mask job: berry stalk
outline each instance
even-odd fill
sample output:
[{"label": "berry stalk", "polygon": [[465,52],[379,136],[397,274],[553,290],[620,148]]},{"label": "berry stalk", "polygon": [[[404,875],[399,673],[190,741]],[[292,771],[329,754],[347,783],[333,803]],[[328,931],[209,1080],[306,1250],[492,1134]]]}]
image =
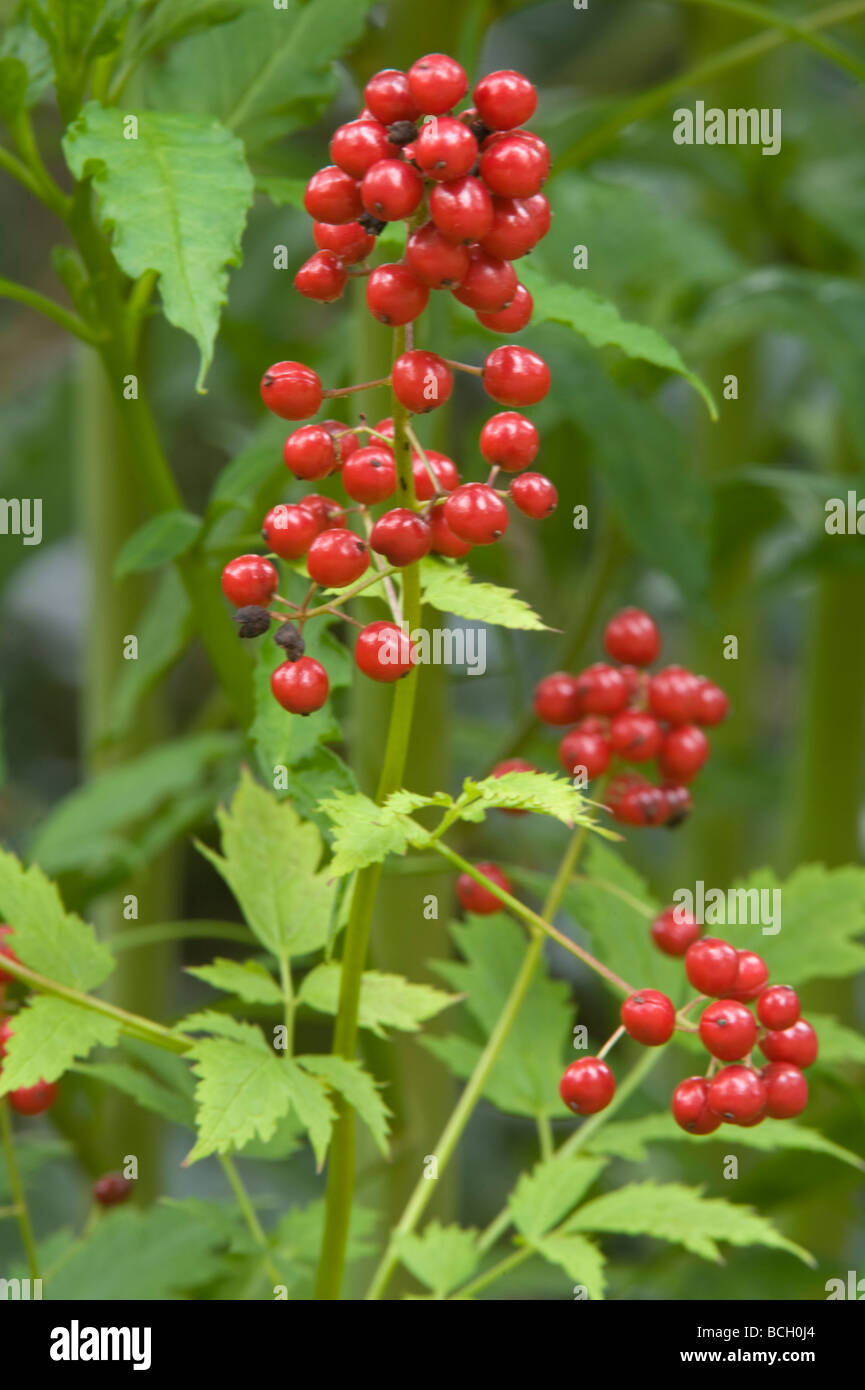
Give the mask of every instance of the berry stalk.
[{"label": "berry stalk", "polygon": [[8,1100],[5,1096],[0,1099],[0,1131],[6,1168],[23,1245],[26,1253],[29,1272],[31,1279],[39,1279],[38,1250],[27,1203],[25,1191],[18,1166]]}]

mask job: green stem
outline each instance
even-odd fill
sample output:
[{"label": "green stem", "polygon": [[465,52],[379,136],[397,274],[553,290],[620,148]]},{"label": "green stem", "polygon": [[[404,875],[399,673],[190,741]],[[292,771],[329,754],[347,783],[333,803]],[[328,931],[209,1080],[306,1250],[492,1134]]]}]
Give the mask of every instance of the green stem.
[{"label": "green stem", "polygon": [[26,1199],[26,1195],[18,1165],[8,1101],[5,1096],[0,1099],[0,1128],[9,1184],[14,1203],[22,1240],[25,1250],[31,1279],[39,1279],[39,1265],[37,1245]]},{"label": "green stem", "polygon": [[293,1054],[294,1044],[294,1028],[296,1008],[296,1001],[294,993],[291,968],[289,959],[287,955],[281,955],[279,959],[281,982],[284,1000],[284,1020],[286,1031],[286,1044],[285,1055],[290,1058]]},{"label": "green stem", "polygon": [[545,1161],[550,1159],[554,1153],[554,1144],[551,1124],[549,1115],[543,1114],[537,1117],[537,1127],[541,1159]]},{"label": "green stem", "polygon": [[692,4],[748,19],[758,24],[776,29],[792,40],[798,40],[818,53],[849,71],[861,81],[865,81],[865,66],[844,48],[832,40],[812,32],[798,19],[775,12],[761,5],[750,3],[750,0],[678,0],[679,3]]},{"label": "green stem", "polygon": [[265,1254],[264,1264],[270,1277],[275,1285],[282,1284],[282,1278],[269,1254],[269,1243],[232,1158],[227,1155],[219,1155],[220,1162],[234,1194],[238,1207],[255,1242]]},{"label": "green stem", "polygon": [[85,321],[50,298],[30,288],[4,278],[0,276],[0,297],[21,303],[49,318],[59,326],[88,344],[95,345],[101,341],[103,335],[97,330],[90,327]]}]

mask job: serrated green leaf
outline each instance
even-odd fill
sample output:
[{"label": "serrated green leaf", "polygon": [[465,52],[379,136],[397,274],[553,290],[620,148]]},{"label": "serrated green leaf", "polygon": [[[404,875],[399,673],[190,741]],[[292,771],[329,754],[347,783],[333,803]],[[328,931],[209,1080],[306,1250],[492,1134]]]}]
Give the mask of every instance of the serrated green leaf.
[{"label": "serrated green leaf", "polygon": [[125,541],[114,562],[114,575],[117,580],[130,574],[142,572],[156,568],[188,551],[202,530],[202,519],[185,510],[178,509],[159,513],[147,521]]},{"label": "serrated green leaf", "polygon": [[490,777],[477,781],[467,778],[464,782],[464,791],[478,797],[484,807],[501,808],[519,808],[553,817],[568,826],[591,823],[586,801],[569,780],[561,776],[539,772],[510,772],[498,777]]},{"label": "serrated green leaf", "polygon": [[48,996],[34,996],[15,1017],[11,1038],[7,1045],[0,1078],[0,1094],[5,1094],[20,1087],[34,1086],[39,1080],[54,1081],[63,1074],[74,1060],[86,1057],[95,1046],[114,1046],[121,1028],[118,1021],[60,998]]},{"label": "serrated green leaf", "polygon": [[267,1046],[260,1029],[254,1025],[235,1018],[233,1015],[212,1010],[201,1010],[185,1017],[174,1027],[177,1033],[186,1035],[201,1032],[206,1032],[267,1050]]},{"label": "serrated green leaf", "polygon": [[240,263],[240,241],[254,189],[241,142],[211,118],[139,111],[137,139],[124,138],[124,124],[130,114],[89,102],[64,136],[63,147],[69,168],[78,179],[93,176],[101,224],[112,231],[112,249],[121,268],[134,279],[150,269],[159,273],[163,309],[169,321],[195,338],[202,358],[196,389],[201,389],[211,358],[227,284],[226,266]]},{"label": "serrated green leaf", "polygon": [[368,1127],[377,1147],[385,1158],[388,1154],[388,1119],[391,1113],[381,1098],[378,1087],[372,1076],[364,1070],[359,1062],[331,1054],[318,1056],[301,1056],[296,1059],[297,1065],[325,1083],[328,1089],[338,1091]]},{"label": "serrated green leaf", "polygon": [[[321,1198],[305,1205],[293,1207],[280,1218],[273,1232],[274,1249],[277,1255],[292,1264],[296,1262],[314,1269],[320,1256],[326,1202]],[[355,1201],[352,1208],[346,1257],[348,1261],[360,1259],[376,1252],[372,1237],[380,1221],[379,1213]]]},{"label": "serrated green leaf", "polygon": [[[362,976],[358,1018],[359,1026],[367,1028],[384,1039],[387,1027],[412,1032],[417,1031],[420,1024],[458,1001],[458,997],[427,985],[412,983],[398,975],[366,970]],[[298,992],[298,1002],[324,1013],[335,1015],[338,1009],[341,969],[340,963],[331,962],[317,966],[306,975]]]},{"label": "serrated green leaf", "polygon": [[186,967],[187,972],[215,988],[236,995],[247,1003],[281,1004],[283,997],[281,988],[264,966],[255,961],[236,962],[225,958],[217,958],[210,964],[197,967]]},{"label": "serrated green leaf", "polygon": [[785,1149],[822,1153],[865,1171],[865,1161],[856,1154],[826,1138],[816,1131],[790,1121],[765,1120],[759,1127],[736,1129],[735,1134],[725,1129],[723,1139],[719,1133],[698,1138],[682,1130],[668,1113],[660,1113],[634,1120],[608,1123],[593,1137],[589,1146],[592,1151],[642,1163],[649,1158],[649,1145],[658,1142],[710,1143],[721,1142],[728,1150],[739,1145],[768,1152]]},{"label": "serrated green leaf", "polygon": [[110,975],[114,966],[113,956],[107,946],[98,942],[92,927],[64,909],[56,887],[35,863],[26,869],[14,854],[0,849],[0,916],[15,929],[14,951],[22,963],[58,982],[83,991],[95,989]]},{"label": "serrated green leaf", "polygon": [[139,1069],[122,1063],[79,1063],[69,1069],[78,1074],[114,1088],[129,1096],[144,1108],[162,1116],[174,1123],[192,1128],[194,1124],[194,1108],[189,1098],[167,1088]]},{"label": "serrated green leaf", "polygon": [[533,1244],[542,1236],[570,1214],[596,1180],[606,1164],[606,1159],[599,1160],[581,1155],[563,1155],[537,1164],[531,1172],[522,1175],[508,1200],[508,1206],[513,1220],[521,1234]]},{"label": "serrated green leaf", "polygon": [[513,629],[541,631],[550,630],[523,599],[516,597],[516,591],[489,583],[473,581],[465,564],[426,558],[421,562],[420,569],[423,601],[439,611],[467,619]]},{"label": "serrated green leaf", "polygon": [[454,1225],[442,1226],[437,1220],[427,1224],[421,1235],[406,1232],[398,1235],[395,1242],[395,1249],[402,1262],[414,1276],[439,1298],[444,1298],[452,1291],[469,1280],[480,1262],[481,1253],[478,1247],[478,1232]]},{"label": "serrated green leaf", "polygon": [[329,876],[338,877],[375,862],[381,862],[390,855],[402,855],[410,845],[424,843],[429,835],[408,816],[377,804],[361,793],[346,794],[340,793],[320,804],[320,809],[329,819],[333,827],[333,859],[328,867]]},{"label": "serrated green leaf", "polygon": [[548,1261],[561,1267],[575,1283],[584,1286],[591,1300],[603,1300],[606,1284],[604,1274],[606,1261],[602,1253],[593,1243],[578,1235],[554,1232],[533,1242],[533,1248]]}]

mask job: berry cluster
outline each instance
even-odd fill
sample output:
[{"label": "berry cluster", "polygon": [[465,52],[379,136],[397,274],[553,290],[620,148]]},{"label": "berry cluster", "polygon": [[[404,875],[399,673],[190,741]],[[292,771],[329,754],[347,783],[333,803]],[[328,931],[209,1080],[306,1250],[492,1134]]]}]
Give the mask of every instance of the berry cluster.
[{"label": "berry cluster", "polygon": [[[383,324],[406,329],[406,343],[386,379],[326,391],[316,373],[303,363],[280,361],[265,371],[260,390],[266,406],[283,420],[309,420],[327,400],[369,386],[389,386],[402,417],[399,430],[391,418],[350,426],[331,419],[303,425],[285,440],[284,461],[296,478],[312,483],[338,473],[350,505],[315,494],[268,512],[262,531],[274,557],[305,564],[313,589],[302,607],[278,596],[279,573],[269,557],[245,554],[229,562],[222,575],[223,592],[235,607],[241,637],[259,636],[276,617],[287,660],[273,673],[272,692],[285,709],[306,715],[328,698],[328,676],[322,664],[304,655],[302,628],[310,616],[338,609],[342,597],[309,609],[314,588],[360,590],[372,561],[371,583],[432,553],[454,559],[498,540],[508,528],[508,500],[530,519],[549,516],[559,499],[551,480],[528,469],[539,449],[538,429],[520,410],[544,399],[551,381],[547,364],[535,352],[512,344],[495,348],[479,369],[412,346],[412,324],[428,304],[430,289],[449,290],[491,331],[514,334],[529,324],[532,296],[517,280],[512,262],[530,251],[550,228],[550,207],[540,190],[550,166],[549,153],[540,138],[521,127],[537,106],[534,85],[516,71],[495,72],[477,82],[471,108],[452,114],[467,93],[468,79],[459,64],[444,54],[421,57],[407,73],[388,69],[373,76],[365,90],[365,107],[355,120],[337,128],[330,145],[333,163],[311,177],[304,196],[318,250],[299,270],[294,283],[301,294],[324,303],[339,298],[350,276],[365,276],[368,310]],[[479,449],[490,470],[486,480],[463,482],[452,458],[422,446],[409,419],[446,403],[453,390],[455,369],[479,376],[489,397],[507,408],[488,419],[480,432]],[[354,656],[360,669],[375,680],[392,681],[408,673],[417,655],[397,621],[369,624],[358,635]],[[385,225],[405,221],[406,244],[401,261],[368,267],[365,263]],[[364,534],[349,528],[348,513],[357,516]],[[506,488],[494,486],[499,474],[514,475]],[[400,505],[372,514],[396,495]],[[269,612],[274,598],[290,611]],[[399,616],[393,590],[388,595],[396,620]]]},{"label": "berry cluster", "polygon": [[[646,612],[629,607],[612,618],[605,629],[603,646],[614,664],[599,662],[574,675],[559,671],[544,678],[535,689],[534,708],[540,720],[552,726],[573,725],[560,742],[559,757],[566,771],[587,781],[612,773],[604,800],[616,821],[635,826],[679,825],[691,811],[691,797],[688,786],[708,758],[710,747],[704,728],[721,723],[727,714],[728,700],[720,686],[675,664],[651,674],[645,669],[659,657],[661,642],[656,624]],[[657,783],[623,764],[644,765],[655,761],[660,779]]]},{"label": "berry cluster", "polygon": [[[21,1087],[8,1093],[8,1100],[13,1110],[23,1115],[34,1116],[50,1108],[56,1099],[58,1090],[56,1083],[40,1080],[30,1087]],[[8,1018],[4,1016],[0,1018],[0,1059],[5,1057],[8,1043],[14,1032]],[[0,967],[0,1003],[5,992],[5,986],[14,981],[14,976]],[[0,955],[15,961],[17,958],[11,946],[4,942],[0,947]],[[13,934],[13,928],[7,924],[1,924],[0,929],[0,936],[8,936]],[[2,1061],[0,1061],[0,1071],[2,1071]]]}]

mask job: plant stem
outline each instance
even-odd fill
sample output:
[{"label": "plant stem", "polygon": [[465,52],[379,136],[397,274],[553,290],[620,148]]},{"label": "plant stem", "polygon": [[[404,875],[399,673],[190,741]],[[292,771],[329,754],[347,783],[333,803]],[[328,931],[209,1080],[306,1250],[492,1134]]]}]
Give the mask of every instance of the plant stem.
[{"label": "plant stem", "polygon": [[28,1208],[25,1191],[17,1161],[8,1100],[5,1096],[0,1099],[0,1126],[3,1148],[10,1188],[13,1198],[22,1240],[25,1250],[31,1279],[39,1279],[39,1263],[37,1246]]},{"label": "plant stem", "polygon": [[50,298],[30,288],[0,276],[0,297],[21,303],[48,318],[67,331],[90,345],[96,345],[101,339],[102,335],[77,315],[69,311]]},{"label": "plant stem", "polygon": [[294,1040],[294,1027],[296,1007],[290,963],[288,955],[281,955],[279,959],[281,984],[284,998],[284,1019],[286,1031],[286,1042],[285,1055],[290,1058],[293,1054]]},{"label": "plant stem", "polygon": [[269,1243],[232,1158],[227,1155],[219,1155],[221,1165],[231,1187],[244,1220],[256,1244],[265,1252],[264,1265],[274,1284],[282,1284],[282,1278],[269,1254]]},{"label": "plant stem", "polygon": [[751,3],[747,0],[678,0],[679,3],[692,4],[748,19],[758,24],[777,29],[791,40],[799,40],[821,55],[843,67],[860,80],[865,82],[865,66],[844,48],[832,40],[813,32],[797,18],[776,13],[764,6]]}]

